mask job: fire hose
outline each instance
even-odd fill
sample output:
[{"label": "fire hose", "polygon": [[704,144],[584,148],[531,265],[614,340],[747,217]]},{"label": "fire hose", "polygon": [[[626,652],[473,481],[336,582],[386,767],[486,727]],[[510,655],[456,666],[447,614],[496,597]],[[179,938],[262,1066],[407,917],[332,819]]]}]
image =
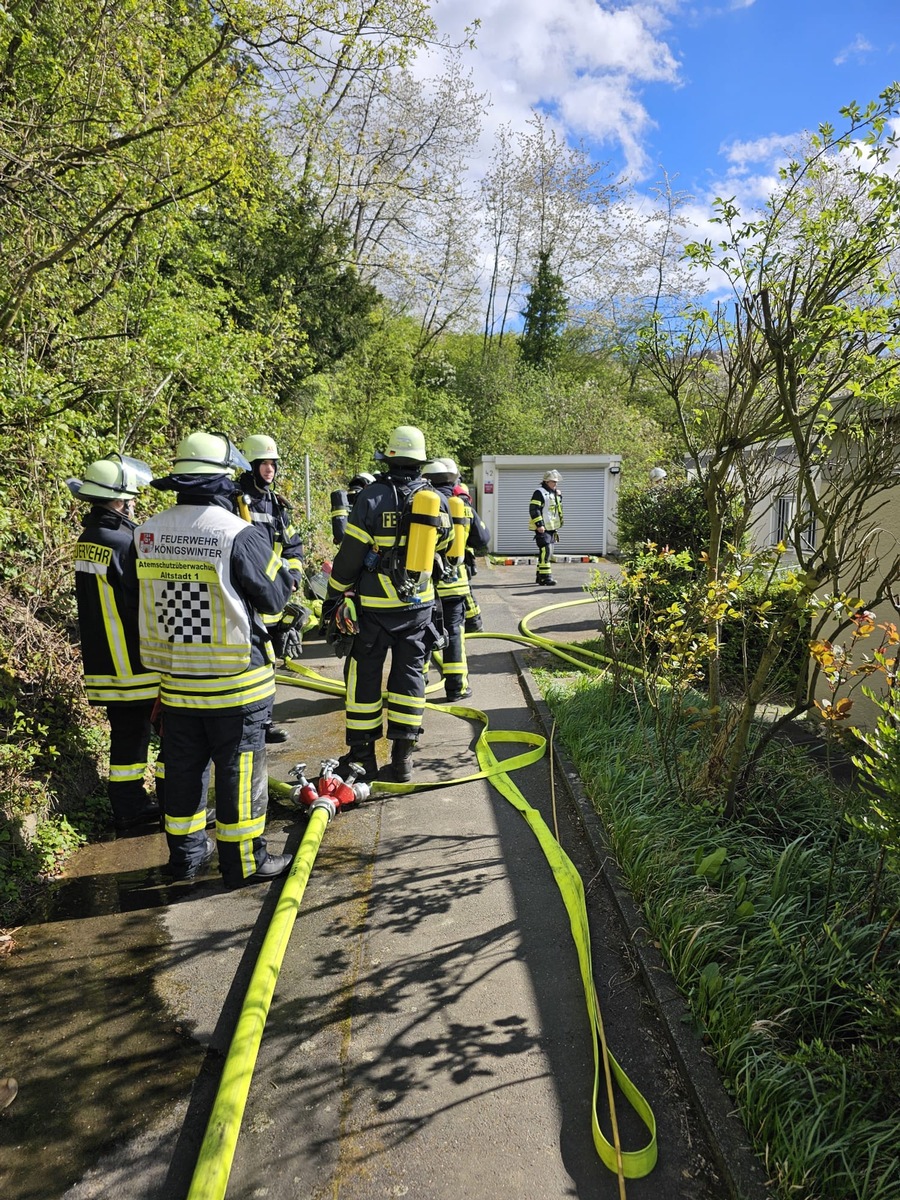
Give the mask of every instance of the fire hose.
[{"label": "fire hose", "polygon": [[[608,1049],[592,970],[589,927],[582,878],[537,810],[532,807],[511,779],[509,773],[538,761],[547,751],[546,739],[537,734],[490,730],[487,714],[471,706],[443,704],[439,710],[483,724],[475,749],[480,770],[459,779],[408,783],[361,782],[352,764],[346,780],[335,774],[336,760],[326,760],[316,784],[305,778],[305,763],[293,768],[294,786],[269,779],[270,796],[309,812],[305,833],[280,895],[247,990],[201,1148],[187,1200],[220,1200],[224,1197],[262,1035],[283,958],[312,868],[328,823],[336,812],[380,793],[407,794],[485,779],[521,813],[539,842],[565,905],[578,958],[592,1038],[594,1063],[592,1137],[600,1160],[618,1176],[620,1198],[625,1198],[624,1178],[639,1178],[651,1173],[657,1159],[656,1125],[653,1110]],[[549,611],[594,602],[591,598],[545,606],[519,622],[519,635],[480,633],[465,636],[506,640],[540,648],[587,671],[608,670],[611,661],[595,652],[532,634],[528,622]],[[638,1151],[621,1149],[613,1095],[613,1079],[646,1128],[650,1139]],[[277,680],[334,695],[343,694],[345,686],[291,660]],[[602,1132],[597,1114],[602,1067],[614,1141],[610,1142]],[[528,749],[498,761],[493,747],[519,744]]]}]

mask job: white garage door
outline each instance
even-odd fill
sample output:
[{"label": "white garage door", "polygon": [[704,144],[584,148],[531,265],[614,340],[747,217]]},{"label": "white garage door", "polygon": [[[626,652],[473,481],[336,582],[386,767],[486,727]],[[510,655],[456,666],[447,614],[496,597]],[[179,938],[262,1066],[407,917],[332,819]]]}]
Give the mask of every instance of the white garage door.
[{"label": "white garage door", "polygon": [[[606,468],[594,466],[574,467],[570,465],[561,471],[563,478],[560,488],[563,497],[564,523],[556,553],[561,554],[603,554],[605,549],[606,502]],[[497,469],[494,494],[497,507],[497,545],[491,549],[496,553],[510,555],[535,554],[536,550],[533,533],[529,529],[529,503],[534,490],[541,485],[540,471],[531,466],[520,467],[503,465]]]}]

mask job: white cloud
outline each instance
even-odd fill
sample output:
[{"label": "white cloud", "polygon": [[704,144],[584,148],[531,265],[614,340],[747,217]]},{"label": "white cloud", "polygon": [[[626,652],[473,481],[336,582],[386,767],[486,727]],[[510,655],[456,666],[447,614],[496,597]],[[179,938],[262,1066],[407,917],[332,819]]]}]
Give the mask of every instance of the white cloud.
[{"label": "white cloud", "polygon": [[856,38],[848,45],[838,52],[833,61],[838,66],[843,65],[851,59],[857,62],[863,62],[867,54],[874,50],[873,46],[863,34],[857,34]]},{"label": "white cloud", "polygon": [[725,158],[736,170],[744,170],[751,164],[767,163],[776,160],[784,160],[796,149],[799,139],[797,134],[773,134],[766,137],[747,141],[736,141],[722,148]]},{"label": "white cloud", "polygon": [[501,123],[523,129],[533,107],[553,113],[565,133],[622,149],[629,173],[641,176],[647,168],[640,140],[653,124],[639,94],[641,85],[659,83],[679,84],[679,64],[663,37],[673,10],[671,0],[646,0],[611,9],[593,0],[455,0],[438,0],[433,12],[442,30],[455,38],[477,17],[482,21],[476,36],[476,52],[465,59],[471,66],[476,87],[490,95],[491,107],[484,134],[488,144]]}]

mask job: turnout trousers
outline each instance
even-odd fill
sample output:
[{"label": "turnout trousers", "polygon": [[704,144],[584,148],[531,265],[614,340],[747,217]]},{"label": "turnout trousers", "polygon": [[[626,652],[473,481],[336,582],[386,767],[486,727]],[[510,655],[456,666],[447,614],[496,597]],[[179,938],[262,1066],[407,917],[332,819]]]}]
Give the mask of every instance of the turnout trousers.
[{"label": "turnout trousers", "polygon": [[552,575],[551,557],[552,547],[557,539],[554,532],[546,531],[542,533],[536,532],[535,537],[538,553],[536,571],[536,581],[540,582],[542,578],[548,578]]},{"label": "turnout trousers", "polygon": [[165,814],[165,827],[172,871],[178,876],[200,865],[206,848],[206,796],[204,776],[212,760],[215,776],[216,835],[220,870],[226,884],[234,886],[255,872],[266,856],[265,824],[268,796],[265,727],[271,704],[269,699],[240,708],[204,710],[164,706],[165,747],[167,775]]},{"label": "turnout trousers", "polygon": [[448,699],[458,696],[465,690],[468,684],[467,665],[464,636],[467,594],[439,596],[442,612],[444,633],[448,643],[442,652],[443,658],[443,676],[446,695]]},{"label": "turnout trousers", "polygon": [[[346,666],[346,739],[349,747],[377,741],[383,735],[383,713],[387,711],[387,738],[394,740],[414,740],[420,732],[425,702],[424,661],[438,640],[431,604],[417,608],[389,611],[363,609],[360,615],[360,628]],[[386,691],[383,699],[383,670],[389,653],[390,662]]]},{"label": "turnout trousers", "polygon": [[[110,761],[107,794],[116,821],[126,823],[137,817],[152,801],[144,786],[144,779],[148,764],[151,735],[151,715],[154,705],[153,700],[111,703],[106,708],[110,729]],[[162,803],[161,771],[156,783],[158,800]]]}]

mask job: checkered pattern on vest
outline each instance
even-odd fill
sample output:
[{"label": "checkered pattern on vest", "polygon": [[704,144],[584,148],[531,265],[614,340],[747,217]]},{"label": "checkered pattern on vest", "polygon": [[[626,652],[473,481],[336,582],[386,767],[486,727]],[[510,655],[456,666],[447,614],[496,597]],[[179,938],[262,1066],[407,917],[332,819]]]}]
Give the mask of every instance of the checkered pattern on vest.
[{"label": "checkered pattern on vest", "polygon": [[166,582],[156,602],[160,622],[168,634],[168,641],[174,643],[201,643],[210,644],[212,640],[212,620],[208,585],[200,582]]}]

